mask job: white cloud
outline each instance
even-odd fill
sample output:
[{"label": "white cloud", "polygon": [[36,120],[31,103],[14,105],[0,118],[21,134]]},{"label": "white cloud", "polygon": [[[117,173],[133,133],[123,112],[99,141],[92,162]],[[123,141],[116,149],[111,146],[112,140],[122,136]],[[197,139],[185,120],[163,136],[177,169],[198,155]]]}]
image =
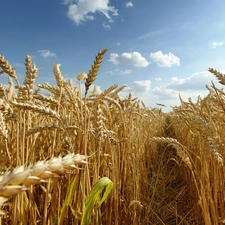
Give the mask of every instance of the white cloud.
[{"label": "white cloud", "polygon": [[104,74],[109,75],[113,75],[113,71],[109,70],[107,71],[105,71]]},{"label": "white cloud", "polygon": [[145,93],[149,91],[150,89],[151,81],[149,80],[142,80],[138,81],[134,81],[131,86],[132,87],[132,91],[135,92],[141,92]]},{"label": "white cloud", "polygon": [[109,28],[111,28],[109,24],[103,23],[103,27],[109,30],[111,29]]},{"label": "white cloud", "polygon": [[171,102],[175,100],[179,101],[179,92],[173,89],[167,89],[166,86],[162,86],[164,85],[160,86],[159,86],[153,89],[153,93],[156,97],[159,100],[157,101],[161,101],[162,104],[166,103],[165,104],[167,103],[163,101],[171,101]]},{"label": "white cloud", "polygon": [[123,62],[126,63],[130,64],[137,67],[147,67],[150,63],[138,52],[135,51],[131,53],[122,53],[119,57],[119,55],[115,53],[112,53],[111,52],[109,61],[113,62],[114,64],[118,64]]},{"label": "white cloud", "polygon": [[41,56],[45,58],[50,57],[56,57],[56,54],[52,52],[51,52],[48,50],[40,50],[38,51]]},{"label": "white cloud", "polygon": [[110,6],[109,4],[109,0],[77,0],[75,5],[74,1],[70,1],[66,0],[65,3],[66,4],[68,5],[68,10],[67,14],[69,18],[73,20],[77,25],[79,25],[83,22],[87,21],[88,20],[94,20],[94,14],[98,12],[99,12],[105,16],[108,20],[109,22],[113,22],[112,16],[113,17],[114,17],[118,15],[118,10],[113,7],[115,6]]},{"label": "white cloud", "polygon": [[[123,90],[120,94],[121,98],[122,97],[128,96],[129,93],[132,93],[133,98],[137,97],[147,105],[145,106],[158,107],[155,103],[164,104],[166,107],[161,108],[166,112],[171,110],[171,106],[177,106],[181,104],[179,98],[179,93],[184,101],[188,101],[188,98],[191,98],[193,102],[197,102],[196,101],[199,95],[203,98],[208,95],[208,91],[205,86],[207,83],[210,87],[211,79],[219,89],[223,86],[218,84],[218,82],[215,76],[207,71],[203,71],[201,72],[195,73],[187,77],[173,77],[165,84],[159,83],[163,85],[157,85],[156,83],[152,84],[150,80],[143,80],[135,81],[128,85],[126,89]],[[156,88],[151,86],[156,85]]]},{"label": "white cloud", "polygon": [[169,54],[163,54],[162,51],[158,51],[154,53],[152,53],[150,54],[150,58],[160,67],[170,67],[174,65],[175,65],[179,66],[180,64],[180,60],[177,56],[173,55],[170,51]]},{"label": "white cloud", "polygon": [[122,99],[126,98],[129,94],[130,93],[132,94],[132,98],[136,98],[137,96],[138,100],[139,100],[143,101],[147,107],[152,106],[154,106],[151,104],[157,102],[157,101],[156,97],[152,94],[150,88],[151,90],[151,81],[149,80],[138,80],[140,81],[135,81],[128,85],[127,86],[127,87],[120,92],[119,95]]},{"label": "white cloud", "polygon": [[159,76],[158,78],[156,78],[154,79],[158,82],[162,80]]},{"label": "white cloud", "polygon": [[188,77],[184,78],[173,77],[171,78],[169,83],[165,85],[158,86],[152,90],[152,94],[157,98],[159,102],[168,106],[171,106],[180,105],[179,97],[179,93],[181,95],[182,99],[186,101],[190,98],[195,102],[200,95],[202,99],[203,98],[208,94],[208,90],[205,87],[207,83],[210,86],[212,80],[218,88],[222,86],[220,85],[219,85],[217,80],[212,74],[207,71],[203,71],[201,72],[195,73]]},{"label": "white cloud", "polygon": [[131,2],[127,2],[126,5],[126,7],[133,7],[133,3]]},{"label": "white cloud", "polygon": [[202,71],[204,72],[200,72],[192,74],[190,77],[184,78],[172,77],[171,80],[170,84],[167,85],[167,88],[172,89],[179,91],[183,91],[190,90],[194,91],[199,90],[205,90],[205,87],[206,83],[210,84],[212,79],[213,80],[216,81],[216,79],[212,74],[207,71]]},{"label": "white cloud", "polygon": [[213,50],[214,49],[223,45],[225,43],[223,42],[213,42],[212,45]]},{"label": "white cloud", "polygon": [[118,72],[122,75],[127,75],[132,73],[132,70],[126,70]]}]

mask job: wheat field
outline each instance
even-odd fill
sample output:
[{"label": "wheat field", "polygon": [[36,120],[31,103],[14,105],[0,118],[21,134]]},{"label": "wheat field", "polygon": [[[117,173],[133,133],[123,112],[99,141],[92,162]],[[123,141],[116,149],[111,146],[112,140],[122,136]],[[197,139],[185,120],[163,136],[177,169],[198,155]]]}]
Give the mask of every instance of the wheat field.
[{"label": "wheat field", "polygon": [[[130,95],[123,99],[118,94],[126,87],[115,84],[98,95],[95,87],[91,91],[107,49],[98,52],[88,74],[82,73],[77,77],[78,86],[73,85],[72,80],[65,80],[60,71],[60,64],[54,64],[53,69],[56,82],[55,86],[46,83],[40,84],[35,84],[38,72],[38,68],[33,64],[31,56],[26,56],[25,61],[26,74],[22,85],[17,78],[16,71],[4,57],[0,54],[0,76],[8,76],[8,86],[0,85],[0,224],[47,225],[60,224],[89,225],[128,225],[172,225],[179,224],[214,225],[225,224],[224,156],[225,152],[224,146],[225,140],[223,133],[225,122],[225,91],[216,87],[213,82],[211,87],[207,86],[208,95],[204,98],[199,97],[197,102],[193,103],[190,98],[186,103],[180,96],[180,106],[174,107],[170,113],[164,113],[159,109],[146,107],[144,103]],[[225,75],[211,68],[208,70],[216,76],[221,84],[225,84]],[[81,86],[86,86],[83,94]]]}]

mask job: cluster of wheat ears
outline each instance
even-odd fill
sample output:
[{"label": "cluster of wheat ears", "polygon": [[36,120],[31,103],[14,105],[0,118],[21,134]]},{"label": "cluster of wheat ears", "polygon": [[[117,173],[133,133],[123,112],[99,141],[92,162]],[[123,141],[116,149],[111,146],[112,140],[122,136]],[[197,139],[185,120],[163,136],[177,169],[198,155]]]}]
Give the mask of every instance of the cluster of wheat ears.
[{"label": "cluster of wheat ears", "polygon": [[[187,103],[180,98],[181,103],[180,107],[174,107],[170,113],[164,113],[159,109],[149,108],[142,102],[130,94],[123,99],[118,95],[126,86],[113,85],[98,95],[93,85],[107,49],[97,53],[94,63],[88,73],[81,73],[77,78],[77,85],[74,85],[71,79],[66,80],[62,75],[60,69],[60,64],[55,64],[53,70],[56,82],[55,86],[47,83],[35,84],[38,72],[37,67],[33,64],[30,56],[25,57],[26,76],[22,85],[16,75],[16,70],[0,54],[0,74],[8,74],[8,86],[0,85],[0,224],[93,224],[97,225],[104,224],[167,224],[212,224],[217,225],[225,223],[224,158],[224,148],[225,138],[223,137],[225,105],[225,94],[223,90],[216,88],[213,82],[211,87],[207,86],[209,93],[207,97],[194,103],[189,99]],[[209,69],[218,79],[221,84],[225,84],[225,75],[213,69]],[[82,94],[82,81],[85,86],[85,90]]]}]

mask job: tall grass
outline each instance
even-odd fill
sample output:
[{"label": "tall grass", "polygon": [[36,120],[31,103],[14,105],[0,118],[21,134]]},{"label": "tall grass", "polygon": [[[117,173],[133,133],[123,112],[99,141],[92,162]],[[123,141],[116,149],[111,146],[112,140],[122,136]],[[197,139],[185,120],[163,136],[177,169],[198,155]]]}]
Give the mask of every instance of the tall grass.
[{"label": "tall grass", "polygon": [[[16,72],[4,57],[0,55],[0,76],[8,75],[9,83],[7,87],[0,83],[0,208],[0,224],[112,224],[116,225],[125,224],[198,224],[223,224],[225,220],[224,199],[224,139],[223,135],[225,102],[223,90],[217,89],[212,82],[212,87],[208,87],[209,95],[204,99],[199,98],[196,104],[189,99],[188,103],[181,99],[181,106],[173,108],[172,112],[165,114],[159,109],[147,108],[144,103],[133,97],[130,93],[126,98],[122,99],[119,94],[125,87],[116,84],[99,94],[91,88],[99,70],[102,61],[107,50],[99,51],[88,74],[82,73],[77,77],[78,84],[74,86],[70,79],[66,80],[61,73],[59,64],[54,64],[53,69],[57,85],[53,86],[47,83],[35,84],[38,73],[37,67],[33,64],[30,55],[25,58],[26,75],[22,85],[16,77]],[[219,80],[223,84],[224,75],[215,70],[209,69]],[[83,94],[81,86],[86,86]]]}]

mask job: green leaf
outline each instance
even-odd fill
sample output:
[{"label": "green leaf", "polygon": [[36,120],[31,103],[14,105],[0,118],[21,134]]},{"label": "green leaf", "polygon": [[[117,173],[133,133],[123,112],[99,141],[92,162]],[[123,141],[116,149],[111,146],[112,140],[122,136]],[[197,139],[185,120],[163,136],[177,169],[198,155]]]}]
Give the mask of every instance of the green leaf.
[{"label": "green leaf", "polygon": [[61,225],[63,221],[63,220],[67,215],[69,205],[70,206],[74,195],[77,182],[77,178],[75,177],[69,186],[68,185],[66,196],[62,206],[61,211],[59,216],[58,225]]},{"label": "green leaf", "polygon": [[[93,208],[96,204],[99,207],[106,199],[111,191],[113,186],[113,182],[108,178],[107,177],[103,177],[93,186],[85,203],[85,206],[83,210],[82,217],[81,225],[88,225],[90,222],[90,215]],[[104,188],[105,188],[105,190],[102,198],[99,201],[99,198]]]}]

